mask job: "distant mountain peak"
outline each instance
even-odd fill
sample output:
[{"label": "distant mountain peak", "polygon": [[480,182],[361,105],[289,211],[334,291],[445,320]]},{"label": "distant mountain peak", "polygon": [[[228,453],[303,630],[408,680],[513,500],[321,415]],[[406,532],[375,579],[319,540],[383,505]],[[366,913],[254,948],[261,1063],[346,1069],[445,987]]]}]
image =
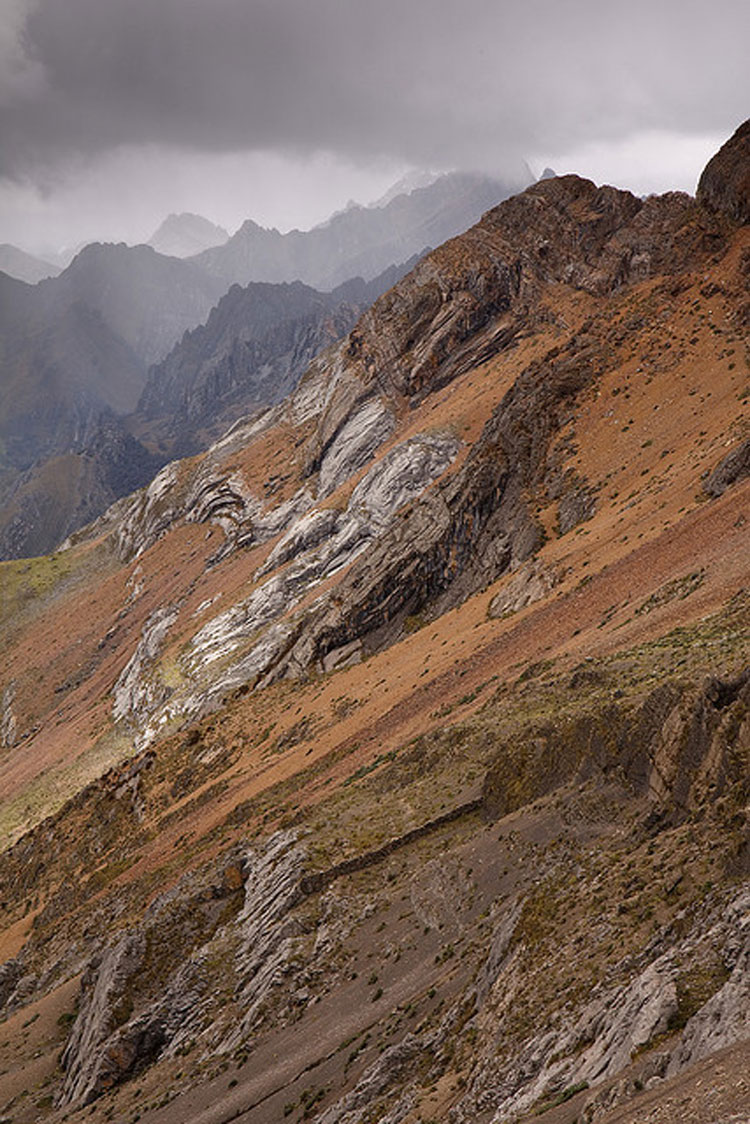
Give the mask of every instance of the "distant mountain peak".
[{"label": "distant mountain peak", "polygon": [[177,257],[188,257],[210,248],[224,244],[229,239],[229,233],[222,227],[212,223],[204,217],[190,212],[170,213],[149,240],[148,244],[162,254]]},{"label": "distant mountain peak", "polygon": [[415,169],[405,174],[397,181],[380,197],[368,205],[371,208],[383,208],[396,197],[403,194],[407,195],[418,189],[428,187],[445,173],[437,171],[422,169]]}]

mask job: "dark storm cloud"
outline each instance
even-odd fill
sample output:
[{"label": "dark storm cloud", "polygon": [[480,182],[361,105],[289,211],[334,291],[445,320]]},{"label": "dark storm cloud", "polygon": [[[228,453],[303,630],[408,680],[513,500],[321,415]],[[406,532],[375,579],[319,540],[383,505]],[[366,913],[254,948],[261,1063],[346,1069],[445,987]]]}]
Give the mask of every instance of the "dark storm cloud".
[{"label": "dark storm cloud", "polygon": [[555,150],[643,129],[725,133],[744,117],[750,104],[747,59],[750,25],[747,0],[654,0],[612,4],[595,0],[245,0],[0,0],[13,15],[5,31],[6,80],[0,83],[1,175],[52,173],[57,162],[72,155],[95,156],[121,145],[151,144],[202,151],[278,150],[302,153],[325,149],[357,158],[384,155],[427,164],[489,164],[500,151],[512,158],[528,151]]}]

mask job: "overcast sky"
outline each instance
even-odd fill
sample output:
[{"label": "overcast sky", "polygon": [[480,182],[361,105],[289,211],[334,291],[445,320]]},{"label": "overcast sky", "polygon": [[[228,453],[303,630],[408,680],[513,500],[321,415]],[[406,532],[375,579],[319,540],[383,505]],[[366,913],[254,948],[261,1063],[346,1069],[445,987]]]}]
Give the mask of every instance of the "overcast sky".
[{"label": "overcast sky", "polygon": [[194,210],[233,230],[247,217],[283,228],[311,225],[353,197],[367,203],[409,167],[470,168],[514,174],[525,159],[537,174],[547,164],[643,192],[672,187],[691,191],[706,159],[750,112],[750,2],[744,0],[430,0],[0,0],[0,239],[38,250],[93,239],[145,240],[168,211]]}]

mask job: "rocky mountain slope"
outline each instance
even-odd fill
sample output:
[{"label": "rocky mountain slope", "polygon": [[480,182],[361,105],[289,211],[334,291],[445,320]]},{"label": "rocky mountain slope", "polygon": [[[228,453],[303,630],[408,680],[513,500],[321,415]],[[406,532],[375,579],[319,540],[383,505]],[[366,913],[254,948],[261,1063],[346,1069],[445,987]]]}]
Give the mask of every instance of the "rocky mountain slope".
[{"label": "rocky mountain slope", "polygon": [[[0,558],[29,556],[53,550],[67,535],[96,516],[127,489],[147,483],[167,457],[199,451],[243,414],[276,402],[291,390],[313,356],[346,333],[375,297],[399,279],[425,247],[473,221],[501,189],[494,181],[448,178],[436,196],[419,205],[404,194],[385,207],[373,209],[369,225],[334,217],[318,249],[331,254],[333,236],[339,263],[351,262],[353,270],[332,294],[295,297],[300,291],[274,293],[270,286],[229,298],[208,324],[182,342],[183,334],[201,326],[229,286],[229,280],[206,270],[198,257],[186,262],[144,246],[94,244],[84,247],[61,273],[25,291],[9,277],[4,280],[0,318],[0,376],[3,400],[0,422],[0,484]],[[177,251],[173,238],[221,242],[226,233],[196,216],[172,216],[158,233],[158,245]],[[366,282],[356,277],[363,244],[380,243],[365,264],[380,263]],[[254,273],[265,282],[278,270],[261,256]],[[139,408],[135,409],[152,365],[154,369]],[[409,246],[403,257],[389,258],[388,253]],[[298,264],[291,257],[291,282]]]},{"label": "rocky mountain slope", "polygon": [[470,226],[488,209],[524,183],[504,183],[484,176],[450,172],[427,186],[400,194],[380,207],[352,207],[338,213],[326,222],[308,231],[294,230],[283,235],[277,229],[265,229],[250,219],[222,246],[206,251],[192,259],[213,276],[222,278],[226,285],[237,283],[244,285],[252,281],[287,282],[298,280],[317,289],[327,291],[358,275],[369,281],[393,263],[405,261],[428,246],[436,246]]},{"label": "rocky mountain slope", "polygon": [[229,239],[229,233],[222,227],[212,223],[200,215],[189,213],[169,214],[147,243],[160,254],[181,258],[190,257],[212,247],[224,244]]},{"label": "rocky mountain slope", "polygon": [[186,334],[161,364],[154,365],[129,425],[131,431],[169,457],[189,455],[204,449],[240,417],[280,401],[296,387],[297,382],[315,356],[346,334],[375,299],[394,284],[416,264],[417,256],[399,266],[392,266],[370,282],[354,278],[329,293],[321,293],[298,282],[276,285],[255,282],[245,287],[233,286],[212,312],[205,324]]},{"label": "rocky mountain slope", "polygon": [[676,193],[645,200],[571,176],[544,180],[492,210],[471,230],[431,253],[367,312],[344,340],[315,359],[291,397],[235,427],[204,454],[168,464],[145,490],[123,499],[58,555],[0,566],[6,657],[2,682],[0,917],[0,1111],[18,1124],[37,1119],[205,1124],[319,1120],[325,1124],[441,1122],[715,1120],[740,1124],[747,1110],[750,798],[748,591],[750,228],[741,216],[748,155],[741,130],[707,167],[697,199]]}]

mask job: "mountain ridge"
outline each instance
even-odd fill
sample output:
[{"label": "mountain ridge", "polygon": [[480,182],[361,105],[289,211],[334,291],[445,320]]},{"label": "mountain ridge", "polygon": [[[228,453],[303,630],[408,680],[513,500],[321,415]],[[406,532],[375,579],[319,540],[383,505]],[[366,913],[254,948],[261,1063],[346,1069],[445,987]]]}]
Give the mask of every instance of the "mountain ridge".
[{"label": "mountain ridge", "polygon": [[227,284],[260,281],[282,282],[298,280],[326,292],[354,275],[370,280],[393,262],[404,261],[427,246],[436,245],[474,223],[484,211],[511,193],[514,187],[487,177],[465,173],[450,173],[441,177],[432,184],[395,197],[382,208],[359,208],[339,213],[325,224],[305,232],[294,230],[284,235],[274,229],[266,229],[248,219],[225,245],[200,254],[194,260],[213,275],[221,277]]}]

